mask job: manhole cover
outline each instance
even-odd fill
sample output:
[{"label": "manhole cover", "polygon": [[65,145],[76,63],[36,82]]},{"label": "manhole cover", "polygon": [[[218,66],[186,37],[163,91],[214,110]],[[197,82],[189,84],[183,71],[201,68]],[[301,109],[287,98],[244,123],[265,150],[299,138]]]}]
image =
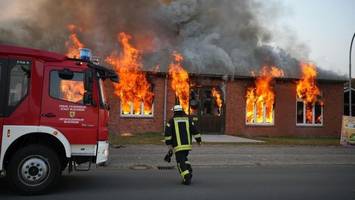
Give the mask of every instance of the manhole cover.
[{"label": "manhole cover", "polygon": [[153,168],[147,165],[134,165],[129,167],[129,168],[133,170],[147,170]]}]

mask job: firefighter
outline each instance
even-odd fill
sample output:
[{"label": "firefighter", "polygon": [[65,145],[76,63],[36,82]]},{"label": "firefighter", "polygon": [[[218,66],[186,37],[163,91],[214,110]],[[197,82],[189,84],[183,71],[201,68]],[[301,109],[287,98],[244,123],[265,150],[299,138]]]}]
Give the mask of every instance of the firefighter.
[{"label": "firefighter", "polygon": [[191,183],[192,173],[192,169],[191,164],[188,160],[187,156],[192,149],[192,137],[193,135],[198,145],[201,145],[201,136],[198,132],[194,123],[185,113],[180,105],[175,105],[173,109],[174,113],[173,119],[168,120],[170,121],[166,124],[165,135],[165,142],[175,154],[177,165],[179,172],[183,180],[182,184],[188,185]]}]

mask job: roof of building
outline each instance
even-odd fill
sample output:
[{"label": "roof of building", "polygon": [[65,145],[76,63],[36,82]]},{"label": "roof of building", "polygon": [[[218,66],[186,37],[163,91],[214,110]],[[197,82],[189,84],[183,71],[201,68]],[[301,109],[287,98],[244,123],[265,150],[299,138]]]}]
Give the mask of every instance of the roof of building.
[{"label": "roof of building", "polygon": [[[229,67],[225,67],[225,63],[222,63],[218,60],[211,61],[208,65],[201,66],[189,60],[185,60],[183,63],[183,66],[190,74],[202,76],[219,77],[248,78],[253,78],[252,72],[257,73],[260,69],[260,67],[251,67],[241,66]],[[21,56],[31,56],[39,58],[46,61],[62,61],[68,59],[65,55],[53,52],[30,48],[7,45],[0,45],[0,55],[15,54]],[[147,72],[152,72],[167,73],[170,62],[170,56],[167,51],[167,54],[162,54],[156,55],[152,54],[150,55],[146,54],[143,58],[143,70]],[[277,67],[282,68],[285,74],[284,79],[299,79],[301,73],[299,64],[296,60],[293,62],[282,65]],[[318,73],[317,80],[328,81],[345,82],[347,81],[347,77],[336,73],[331,71],[328,71],[318,67],[317,69]],[[153,63],[160,63],[157,65],[151,64]],[[353,84],[355,87],[355,82]]]},{"label": "roof of building", "polygon": [[[216,59],[209,59],[208,64],[204,65],[199,64],[199,63],[187,58],[183,63],[183,67],[191,74],[210,76],[216,77],[221,77],[248,78],[253,78],[253,71],[256,75],[260,69],[263,64],[252,66],[247,66],[247,64],[242,64],[239,66],[229,66],[224,63],[220,60]],[[169,65],[171,61],[171,57],[168,52],[164,54],[160,52],[159,54],[143,55],[143,61],[144,71],[152,72],[156,72],[167,73]],[[295,59],[290,59],[286,62],[279,62],[282,63],[276,66],[284,71],[285,77],[284,75],[283,79],[299,79],[301,75],[301,70],[299,61]],[[332,71],[317,67],[317,80],[327,81],[344,82],[348,79],[345,75],[341,75],[336,73]]]}]

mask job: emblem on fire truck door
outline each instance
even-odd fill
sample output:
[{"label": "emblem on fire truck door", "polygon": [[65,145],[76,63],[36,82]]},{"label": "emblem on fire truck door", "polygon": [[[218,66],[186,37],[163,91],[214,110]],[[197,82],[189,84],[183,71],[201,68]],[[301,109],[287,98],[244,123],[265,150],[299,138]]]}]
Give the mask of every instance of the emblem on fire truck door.
[{"label": "emblem on fire truck door", "polygon": [[69,114],[70,117],[73,118],[75,117],[75,112],[74,111],[70,111]]}]

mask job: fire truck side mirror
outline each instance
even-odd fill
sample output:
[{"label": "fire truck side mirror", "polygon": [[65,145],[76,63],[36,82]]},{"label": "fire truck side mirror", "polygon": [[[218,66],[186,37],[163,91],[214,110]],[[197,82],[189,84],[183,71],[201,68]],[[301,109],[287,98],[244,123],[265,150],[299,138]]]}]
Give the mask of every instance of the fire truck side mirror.
[{"label": "fire truck side mirror", "polygon": [[92,97],[92,93],[87,91],[85,92],[84,93],[83,101],[85,105],[94,105],[93,99]]},{"label": "fire truck side mirror", "polygon": [[84,76],[84,87],[85,91],[87,91],[91,93],[92,92],[93,80],[93,74],[91,70],[86,70]]},{"label": "fire truck side mirror", "polygon": [[85,71],[84,78],[84,89],[85,89],[83,102],[84,102],[85,105],[94,105],[92,93],[93,83],[93,74],[92,70],[89,69]]}]

